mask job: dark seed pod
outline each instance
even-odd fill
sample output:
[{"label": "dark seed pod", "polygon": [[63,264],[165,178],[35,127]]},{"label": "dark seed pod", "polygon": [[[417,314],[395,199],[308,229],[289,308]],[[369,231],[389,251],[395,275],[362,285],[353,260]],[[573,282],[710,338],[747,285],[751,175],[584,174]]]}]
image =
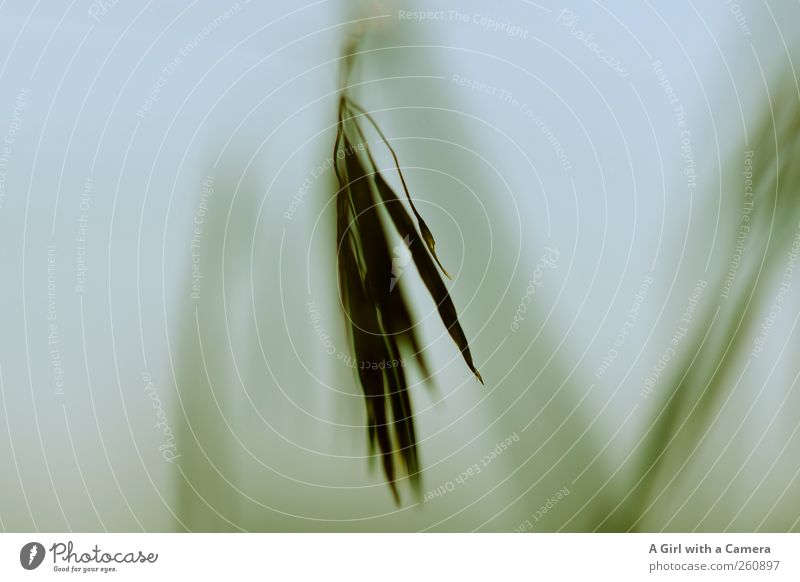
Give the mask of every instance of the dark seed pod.
[{"label": "dark seed pod", "polygon": [[[358,368],[358,376],[365,398],[370,446],[373,453],[377,444],[386,478],[398,503],[396,461],[400,462],[414,489],[419,493],[419,464],[412,408],[404,366],[387,365],[402,360],[404,353],[410,351],[424,377],[428,377],[428,368],[414,328],[414,320],[402,291],[391,250],[392,226],[404,242],[411,259],[435,302],[440,316],[470,369],[481,383],[482,378],[474,365],[465,334],[458,320],[457,312],[436,265],[447,275],[435,253],[435,241],[429,229],[414,206],[394,150],[372,117],[343,93],[339,103],[337,135],[334,146],[335,167],[339,188],[336,194],[338,268],[341,299],[349,328],[356,360],[362,363]],[[409,204],[416,219],[416,225],[402,202],[378,171],[363,130],[358,122],[367,118],[393,156]]]}]

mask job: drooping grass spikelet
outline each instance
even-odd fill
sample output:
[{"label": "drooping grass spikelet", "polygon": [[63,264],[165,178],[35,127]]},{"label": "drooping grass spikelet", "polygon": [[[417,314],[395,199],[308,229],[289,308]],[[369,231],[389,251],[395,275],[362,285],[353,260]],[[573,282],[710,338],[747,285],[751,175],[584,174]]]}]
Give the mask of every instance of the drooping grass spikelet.
[{"label": "drooping grass spikelet", "polygon": [[[429,376],[426,361],[414,328],[414,320],[403,293],[394,264],[391,226],[404,242],[407,252],[436,304],[440,316],[468,366],[479,381],[484,382],[473,362],[466,336],[459,322],[455,307],[437,267],[449,277],[435,254],[435,243],[430,230],[414,206],[396,155],[374,119],[362,108],[352,102],[343,88],[339,103],[337,132],[334,148],[335,167],[339,188],[336,194],[338,275],[341,298],[354,349],[359,379],[365,398],[370,446],[380,454],[384,472],[396,502],[400,500],[396,484],[398,461],[418,494],[420,471],[411,400],[406,379],[404,354],[411,352],[424,377]],[[416,224],[401,201],[380,173],[368,145],[364,130],[359,121],[367,119],[391,153],[409,204],[416,219]]]}]

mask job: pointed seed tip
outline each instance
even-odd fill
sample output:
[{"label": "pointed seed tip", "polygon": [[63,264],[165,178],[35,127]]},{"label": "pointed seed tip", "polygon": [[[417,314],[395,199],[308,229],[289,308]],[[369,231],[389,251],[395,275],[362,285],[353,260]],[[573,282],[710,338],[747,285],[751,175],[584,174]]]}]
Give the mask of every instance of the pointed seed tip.
[{"label": "pointed seed tip", "polygon": [[449,280],[453,280],[453,278],[445,268],[439,258],[435,251],[434,246],[431,245],[429,248],[432,255],[440,269],[443,273]]},{"label": "pointed seed tip", "polygon": [[389,484],[390,489],[392,493],[392,495],[396,505],[400,506],[400,499],[396,484],[394,481],[390,481]]}]

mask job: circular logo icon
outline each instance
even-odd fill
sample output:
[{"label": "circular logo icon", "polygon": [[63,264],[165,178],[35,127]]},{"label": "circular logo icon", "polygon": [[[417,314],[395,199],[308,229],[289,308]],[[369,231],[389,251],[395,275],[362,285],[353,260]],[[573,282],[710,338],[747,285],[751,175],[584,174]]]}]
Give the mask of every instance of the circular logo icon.
[{"label": "circular logo icon", "polygon": [[20,562],[23,568],[27,570],[32,570],[41,565],[45,557],[45,549],[43,545],[37,542],[29,542],[23,546],[20,552]]}]

